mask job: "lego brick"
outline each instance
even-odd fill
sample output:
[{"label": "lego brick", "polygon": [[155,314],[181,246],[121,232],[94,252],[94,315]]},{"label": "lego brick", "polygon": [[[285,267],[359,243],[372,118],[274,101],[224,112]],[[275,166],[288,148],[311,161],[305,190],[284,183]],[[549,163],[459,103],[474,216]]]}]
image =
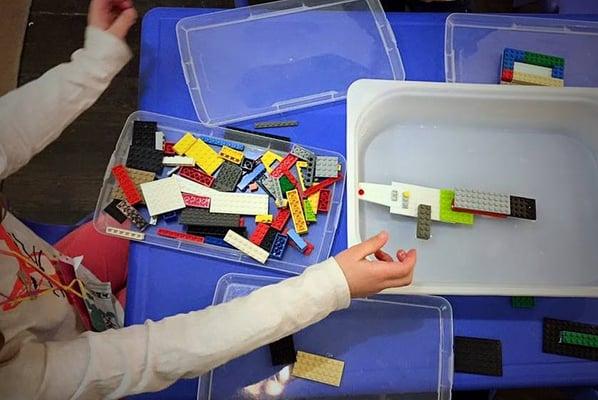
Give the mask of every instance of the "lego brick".
[{"label": "lego brick", "polygon": [[319,193],[319,199],[317,207],[317,211],[324,212],[328,212],[330,208],[332,197],[331,191],[328,189],[323,189],[316,193]]},{"label": "lego brick", "polygon": [[115,199],[104,208],[104,212],[111,216],[114,219],[119,223],[123,224],[122,223],[126,221],[127,217],[117,206],[117,205],[124,200]]},{"label": "lego brick", "polygon": [[279,233],[276,233],[273,243],[270,250],[270,257],[276,259],[282,259],[288,243],[288,237]]},{"label": "lego brick", "polygon": [[263,154],[261,158],[261,162],[264,166],[267,172],[271,173],[273,169],[273,164],[278,161],[279,163],[284,158],[273,152],[268,150]]},{"label": "lego brick", "polygon": [[315,178],[323,178],[336,177],[338,174],[338,169],[339,161],[338,157],[330,156],[317,156],[315,163]]},{"label": "lego brick", "polygon": [[144,233],[132,231],[124,229],[111,227],[106,227],[105,233],[109,235],[115,236],[131,240],[143,241],[145,237]]},{"label": "lego brick", "polygon": [[505,48],[503,53],[503,57],[508,59],[512,59],[513,61],[524,62],[526,52],[522,50],[515,49],[509,48]]},{"label": "lego brick", "polygon": [[511,69],[503,69],[501,73],[501,81],[504,82],[512,82],[513,76],[513,70]]},{"label": "lego brick", "polygon": [[297,161],[295,165],[301,188],[302,192],[306,190],[305,183],[303,179],[303,174],[302,170],[303,168],[307,168],[308,164],[306,161]]},{"label": "lego brick", "polygon": [[307,165],[306,167],[301,169],[301,178],[305,187],[309,187],[313,185],[315,176],[315,158],[316,157],[312,158],[307,161]]},{"label": "lego brick", "polygon": [[249,237],[249,241],[256,245],[260,245],[264,239],[267,233],[269,232],[270,228],[267,224],[263,223],[257,223],[256,227]]},{"label": "lego brick", "polygon": [[283,199],[283,194],[280,187],[279,183],[273,178],[268,175],[263,175],[258,182],[265,192],[270,194],[276,201]]},{"label": "lego brick", "polygon": [[280,162],[276,168],[274,168],[270,174],[273,178],[277,178],[281,177],[284,173],[286,171],[290,170],[293,166],[297,160],[296,156],[292,154],[287,154]]},{"label": "lego brick", "polygon": [[121,202],[117,204],[117,208],[130,219],[137,228],[141,231],[145,230],[149,224],[143,217],[136,209],[125,202],[121,200]]},{"label": "lego brick", "polygon": [[157,225],[158,221],[158,217],[154,216],[150,216],[148,223],[153,226]]},{"label": "lego brick", "polygon": [[321,191],[317,192],[306,198],[310,202],[312,209],[315,212],[319,211],[318,210],[320,194],[321,194]]},{"label": "lego brick", "polygon": [[474,338],[470,337],[454,336],[454,368],[455,372],[494,376],[502,376],[502,353],[501,342],[498,340]]},{"label": "lego brick", "polygon": [[289,120],[285,121],[267,121],[257,122],[254,124],[254,128],[259,129],[272,128],[276,128],[293,127],[298,126],[298,121],[294,120]]},{"label": "lego brick", "polygon": [[127,167],[150,172],[159,173],[162,169],[163,151],[158,151],[152,148],[148,148],[137,146],[130,146],[128,154],[126,164]]},{"label": "lego brick", "polygon": [[248,173],[242,177],[237,187],[238,190],[243,191],[252,183],[257,179],[259,178],[262,173],[264,173],[265,169],[264,165],[260,164],[256,166],[254,170]]},{"label": "lego brick", "polygon": [[533,308],[535,304],[535,300],[534,297],[528,296],[513,296],[515,297],[511,297],[511,304],[513,308],[524,309],[529,309]]},{"label": "lego brick", "polygon": [[285,193],[291,190],[295,189],[295,187],[293,185],[286,176],[283,175],[283,176],[278,179],[278,182],[280,186],[282,193]]},{"label": "lego brick", "polygon": [[256,165],[256,161],[251,159],[245,158],[244,157],[241,163],[241,169],[242,167],[243,171],[248,172],[252,171],[255,167]]},{"label": "lego brick", "polygon": [[272,214],[264,214],[260,215],[256,215],[255,217],[255,221],[256,223],[260,223],[271,224],[273,220],[273,218]]},{"label": "lego brick", "polygon": [[167,171],[165,174],[166,177],[170,177],[171,176],[179,171],[181,167],[180,166],[176,166]]},{"label": "lego brick", "polygon": [[306,199],[304,200],[303,201],[303,206],[305,218],[306,222],[317,222],[317,217],[314,211],[311,206],[311,203]]},{"label": "lego brick", "polygon": [[193,158],[196,163],[203,171],[209,175],[213,175],[214,172],[221,166],[224,161],[212,148],[200,139],[197,139],[193,144],[184,154],[192,158]]},{"label": "lego brick", "polygon": [[164,214],[161,216],[164,221],[168,223],[174,222],[177,221],[178,217],[178,215],[176,211],[174,211]]},{"label": "lego brick", "polygon": [[163,151],[165,156],[172,156],[176,155],[176,153],[173,147],[174,145],[174,143],[170,142],[165,142],[164,145]]},{"label": "lego brick", "polygon": [[556,66],[552,68],[551,78],[561,79],[564,79],[564,67],[562,66]]},{"label": "lego brick", "polygon": [[162,164],[165,166],[185,166],[192,167],[196,164],[192,158],[184,156],[180,156],[176,155],[178,156],[171,156],[163,157]]},{"label": "lego brick", "polygon": [[259,188],[258,184],[254,182],[252,183],[251,183],[248,187],[250,191],[250,192],[254,192],[258,190]]},{"label": "lego brick", "polygon": [[419,204],[418,207],[417,224],[416,231],[416,238],[421,239],[427,240],[430,238],[431,228],[431,206],[422,204]]},{"label": "lego brick", "polygon": [[328,187],[329,186],[342,179],[343,175],[339,173],[337,177],[326,178],[326,179],[310,187],[304,192],[304,196],[307,197],[311,195],[316,192]]},{"label": "lego brick", "polygon": [[154,145],[155,150],[162,151],[162,153],[164,148],[165,138],[164,133],[160,131],[156,131],[155,134],[155,147]]},{"label": "lego brick", "polygon": [[551,68],[555,66],[560,66],[564,67],[565,60],[563,58],[555,56],[532,52],[526,51],[523,61],[524,63]]},{"label": "lego brick", "polygon": [[286,177],[289,182],[293,187],[291,190],[296,188],[298,192],[300,197],[303,198],[304,196],[300,184],[297,179],[291,172],[290,170],[285,170],[283,176]]},{"label": "lego brick", "polygon": [[516,218],[526,219],[531,220],[536,220],[536,203],[534,199],[515,196],[510,195],[510,216]]},{"label": "lego brick", "polygon": [[311,160],[315,160],[315,154],[309,150],[306,149],[298,145],[294,145],[291,151],[291,155],[292,154],[298,157],[298,158],[308,162]]},{"label": "lego brick", "polygon": [[[158,128],[156,122],[148,121],[134,121],[133,123],[132,146],[138,146],[143,147],[151,149],[155,149],[156,132]],[[162,151],[162,146],[158,149]]]},{"label": "lego brick", "polygon": [[598,325],[593,325],[570,321],[545,318],[543,324],[543,352],[584,359],[598,361],[598,348],[586,347],[561,342],[561,332],[565,331],[598,336]]},{"label": "lego brick", "polygon": [[275,240],[277,234],[276,230],[266,225],[268,229],[263,239],[259,245],[259,246],[265,250],[269,253],[270,253]]},{"label": "lego brick", "polygon": [[207,236],[205,237],[204,238],[204,243],[206,244],[215,245],[228,248],[233,248],[229,244],[224,241],[221,237],[217,237]]},{"label": "lego brick", "polygon": [[514,62],[513,73],[518,72],[552,78],[552,68],[549,68],[541,66],[519,62]]},{"label": "lego brick", "polygon": [[311,255],[311,254],[315,247],[313,244],[306,241],[307,245],[303,252],[304,255],[307,256]]},{"label": "lego brick", "polygon": [[183,137],[173,145],[173,150],[174,150],[176,154],[181,155],[185,154],[197,140],[191,133],[188,132],[183,135]]},{"label": "lego brick", "polygon": [[217,192],[217,194],[212,195],[211,198],[210,212],[215,213],[222,213],[248,215],[268,214],[268,196],[264,194],[238,193],[231,193]]},{"label": "lego brick", "polygon": [[180,176],[188,179],[198,183],[207,187],[212,187],[214,182],[215,178],[194,167],[182,167],[179,171]]},{"label": "lego brick", "polygon": [[208,226],[232,227],[236,227],[240,226],[240,214],[221,214],[211,213],[208,209],[192,208],[184,208],[179,216],[179,223],[187,225]]},{"label": "lego brick", "polygon": [[291,212],[291,216],[295,227],[296,232],[300,234],[308,232],[307,224],[303,212],[303,208],[297,189],[287,192],[287,198],[289,202],[289,207]]},{"label": "lego brick", "polygon": [[293,229],[289,229],[287,232],[287,236],[296,247],[302,252],[307,248],[307,244],[305,240]]},{"label": "lego brick", "polygon": [[242,143],[239,143],[212,136],[202,135],[199,138],[209,145],[220,146],[222,147],[225,146],[238,151],[243,151],[245,147]]},{"label": "lego brick", "polygon": [[112,173],[115,178],[123,193],[125,198],[130,205],[135,205],[141,202],[142,198],[134,182],[128,174],[127,169],[122,165],[118,165],[112,168]]},{"label": "lego brick", "polygon": [[545,77],[526,73],[514,71],[513,76],[512,83],[516,84],[525,85],[547,86],[554,87],[563,87],[565,82],[561,79],[558,79],[550,77]]},{"label": "lego brick", "polygon": [[219,170],[215,178],[213,186],[214,189],[224,192],[234,192],[243,174],[243,171],[241,167],[237,165],[227,161],[225,161]]},{"label": "lego brick", "polygon": [[[231,230],[244,237],[248,236],[247,235],[247,228],[243,226],[235,227],[208,226],[202,226],[189,225],[187,228],[187,233],[204,237],[205,243],[209,242],[208,238],[210,237],[222,239],[230,229]],[[225,246],[230,247],[228,244]]]},{"label": "lego brick", "polygon": [[454,191],[447,189],[441,189],[440,194],[439,217],[440,221],[448,223],[456,223],[470,225],[474,224],[474,215],[470,213],[461,212],[453,211],[452,206],[454,198]]},{"label": "lego brick", "polygon": [[593,348],[598,349],[598,335],[594,335],[576,332],[566,331],[560,331],[560,342],[565,344],[574,345]]},{"label": "lego brick", "polygon": [[158,228],[156,232],[160,236],[177,239],[189,242],[197,243],[202,244],[204,243],[204,238],[200,236],[190,234],[171,230],[163,228]]},{"label": "lego brick", "polygon": [[291,375],[297,377],[330,385],[340,387],[345,362],[301,351],[297,351],[296,356],[296,361],[293,366]]},{"label": "lego brick", "polygon": [[[126,168],[129,177],[133,182],[137,191],[141,194],[140,184],[143,183],[153,181],[155,177],[155,173],[146,171],[139,170],[131,168]],[[122,189],[119,185],[114,185],[111,195],[112,198],[121,200],[125,200],[125,196]]]},{"label": "lego brick", "polygon": [[215,194],[220,192],[181,176],[176,174],[171,177],[176,179],[179,186],[181,192],[188,193],[200,196],[212,197]]},{"label": "lego brick", "polygon": [[224,241],[231,245],[252,258],[261,263],[264,264],[267,260],[269,256],[269,253],[240,235],[231,230],[229,230],[224,238]]},{"label": "lego brick", "polygon": [[134,121],[133,124],[133,132],[147,132],[152,133],[152,134],[158,130],[157,122],[155,121]]},{"label": "lego brick", "polygon": [[510,197],[508,194],[504,194],[457,188],[455,190],[453,208],[454,211],[462,211],[474,213],[479,212],[502,215],[510,215]]},{"label": "lego brick", "polygon": [[296,352],[292,335],[289,335],[280,339],[275,342],[269,344],[269,348],[271,360],[273,366],[282,365],[293,364],[296,360]]},{"label": "lego brick", "polygon": [[182,193],[183,200],[186,207],[203,208],[209,208],[211,202],[210,197],[204,196],[200,196],[188,193]]},{"label": "lego brick", "polygon": [[289,137],[278,135],[241,128],[229,126],[225,126],[224,138],[264,148],[269,148],[273,150],[285,152],[289,151],[291,141]]},{"label": "lego brick", "polygon": [[275,206],[280,209],[281,208],[287,208],[288,204],[288,200],[284,199],[277,199],[279,200],[275,200]]},{"label": "lego brick", "polygon": [[154,216],[184,208],[185,204],[177,180],[173,177],[166,178],[141,184],[141,189],[150,215]]},{"label": "lego brick", "polygon": [[243,159],[243,152],[241,151],[236,150],[228,146],[223,146],[218,154],[218,155],[225,160],[235,164],[240,165]]},{"label": "lego brick", "polygon": [[264,154],[266,150],[259,148],[247,147],[245,150],[244,155],[245,159],[247,159],[252,160],[257,162],[262,156]]},{"label": "lego brick", "polygon": [[281,231],[283,230],[291,215],[290,209],[286,208],[280,208],[276,216],[273,220],[271,224],[272,228],[277,229],[275,230]]}]

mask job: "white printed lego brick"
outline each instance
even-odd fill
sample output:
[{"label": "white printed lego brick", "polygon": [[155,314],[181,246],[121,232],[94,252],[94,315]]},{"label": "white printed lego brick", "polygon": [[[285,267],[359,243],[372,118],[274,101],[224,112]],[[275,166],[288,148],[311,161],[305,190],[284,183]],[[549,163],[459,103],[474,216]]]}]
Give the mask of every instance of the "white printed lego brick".
[{"label": "white printed lego brick", "polygon": [[179,186],[181,192],[189,193],[194,195],[210,197],[211,198],[214,194],[221,193],[208,187],[175,174],[173,176],[176,180]]},{"label": "white printed lego brick", "polygon": [[163,151],[164,145],[164,133],[161,131],[156,131],[155,134],[155,149],[161,151]]},{"label": "white printed lego brick", "polygon": [[371,183],[360,182],[358,185],[358,190],[357,194],[359,199],[362,200],[382,205],[389,207],[391,206],[391,196],[392,186],[390,185]]},{"label": "white printed lego brick", "polygon": [[145,237],[144,233],[132,231],[124,229],[111,227],[106,227],[106,234],[123,238],[132,240],[143,241]]},{"label": "white printed lego brick", "polygon": [[269,256],[269,253],[265,250],[251,242],[242,236],[231,230],[229,230],[225,236],[224,241],[259,262],[263,264],[265,263]]},{"label": "white printed lego brick", "polygon": [[269,200],[268,195],[262,194],[261,194],[217,192],[211,196],[210,212],[215,213],[222,213],[246,215],[252,215],[269,214],[268,210]]},{"label": "white printed lego brick", "polygon": [[150,215],[154,216],[166,213],[172,211],[184,208],[185,204],[181,192],[179,185],[174,177],[166,178],[141,184],[140,186]]},{"label": "white printed lego brick", "polygon": [[[390,213],[414,217],[417,217],[418,211],[418,206],[421,204],[431,206],[431,220],[440,221],[440,189],[398,182],[392,182]],[[407,201],[404,201],[404,197],[407,197]],[[392,195],[396,192],[396,196]]]},{"label": "white printed lego brick", "polygon": [[175,155],[177,156],[169,156],[163,157],[162,165],[166,166],[193,166],[195,165],[195,161],[191,158],[186,156],[181,156]]},{"label": "white printed lego brick", "polygon": [[548,78],[552,78],[552,69],[546,67],[529,64],[521,62],[514,62],[514,66],[513,71],[518,72],[546,77]]}]

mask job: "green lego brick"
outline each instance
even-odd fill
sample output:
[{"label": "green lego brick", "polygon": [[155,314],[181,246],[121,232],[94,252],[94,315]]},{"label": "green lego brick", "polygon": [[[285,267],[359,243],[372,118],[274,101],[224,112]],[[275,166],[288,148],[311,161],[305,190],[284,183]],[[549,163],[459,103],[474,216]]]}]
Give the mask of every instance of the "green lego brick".
[{"label": "green lego brick", "polygon": [[559,57],[526,51],[524,57],[524,62],[529,64],[547,67],[552,68],[556,66],[560,66],[564,67],[565,60],[563,58]]},{"label": "green lego brick", "polygon": [[286,193],[288,191],[295,189],[294,185],[293,185],[287,177],[283,175],[279,179],[279,185],[281,189],[282,193]]},{"label": "green lego brick", "polygon": [[560,331],[560,343],[575,345],[594,348],[598,348],[598,335],[595,335],[577,332],[567,331]]},{"label": "green lego brick", "polygon": [[307,222],[315,222],[317,221],[317,217],[313,210],[309,201],[310,200],[305,199],[303,201],[305,218]]},{"label": "green lego brick", "polygon": [[469,213],[461,212],[457,212],[452,210],[452,205],[455,193],[454,191],[447,189],[440,189],[440,205],[439,214],[440,221],[450,223],[456,223],[469,225],[473,225],[474,221],[474,215]]},{"label": "green lego brick", "polygon": [[513,308],[519,308],[530,309],[534,307],[535,303],[535,298],[530,296],[513,296],[515,297],[511,297],[511,303]]}]

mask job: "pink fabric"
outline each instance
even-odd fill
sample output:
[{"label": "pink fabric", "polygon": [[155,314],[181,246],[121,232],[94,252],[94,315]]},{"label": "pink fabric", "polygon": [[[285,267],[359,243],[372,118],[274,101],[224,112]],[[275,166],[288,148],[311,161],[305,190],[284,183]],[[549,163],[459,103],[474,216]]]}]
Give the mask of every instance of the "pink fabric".
[{"label": "pink fabric", "polygon": [[67,235],[58,242],[55,246],[60,252],[71,257],[84,255],[83,265],[95,274],[98,279],[105,282],[110,282],[113,291],[124,308],[126,296],[126,285],[129,242],[121,239],[104,235],[97,232],[93,226],[92,222],[88,222]]}]

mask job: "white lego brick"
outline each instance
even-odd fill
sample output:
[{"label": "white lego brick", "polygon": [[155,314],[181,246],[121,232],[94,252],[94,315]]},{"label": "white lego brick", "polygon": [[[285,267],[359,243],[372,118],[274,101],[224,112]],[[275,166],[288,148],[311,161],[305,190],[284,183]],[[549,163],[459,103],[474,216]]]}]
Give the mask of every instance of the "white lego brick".
[{"label": "white lego brick", "polygon": [[362,200],[382,205],[389,207],[391,206],[391,196],[392,186],[390,185],[371,183],[360,182],[358,185],[358,190],[357,194],[359,199]]},{"label": "white lego brick", "polygon": [[155,134],[155,149],[158,150],[162,151],[164,147],[164,133],[160,131],[156,131]]},{"label": "white lego brick", "polygon": [[513,71],[518,72],[552,78],[552,69],[550,68],[519,62],[514,62],[514,66]]},{"label": "white lego brick", "polygon": [[268,210],[269,200],[268,195],[262,194],[239,193],[217,192],[211,196],[210,212],[217,213],[224,213],[246,215],[252,215],[269,214]]},{"label": "white lego brick", "polygon": [[171,169],[166,172],[166,176],[169,177],[173,175],[175,173],[180,169],[180,166],[177,166]]},{"label": "white lego brick", "polygon": [[154,216],[166,213],[172,211],[184,208],[185,204],[181,192],[179,185],[174,177],[170,177],[141,184],[140,186],[150,215]]},{"label": "white lego brick", "polygon": [[106,234],[123,238],[132,240],[143,241],[145,237],[144,233],[132,231],[124,229],[111,227],[106,227]]},{"label": "white lego brick", "polygon": [[163,157],[163,159],[162,164],[166,166],[194,166],[196,162],[192,158],[184,156],[165,156],[167,157]]},{"label": "white lego brick", "polygon": [[158,219],[156,216],[150,216],[149,222],[147,222],[151,225],[155,225],[153,226],[157,225]]},{"label": "white lego brick", "polygon": [[175,174],[173,176],[176,180],[179,186],[181,192],[189,193],[194,195],[210,197],[210,198],[216,194],[221,193],[208,187]]},{"label": "white lego brick", "polygon": [[264,264],[269,257],[269,253],[265,250],[251,242],[242,236],[231,230],[229,230],[225,236],[224,241],[249,256],[261,263]]},{"label": "white lego brick", "polygon": [[[440,221],[440,189],[432,188],[422,186],[397,182],[392,182],[390,213],[414,217],[417,217],[418,211],[418,207],[420,204],[429,205],[431,208],[431,220]],[[406,209],[404,205],[402,196],[403,192],[409,192],[409,199]],[[392,191],[396,191],[396,197],[392,196]]]}]

